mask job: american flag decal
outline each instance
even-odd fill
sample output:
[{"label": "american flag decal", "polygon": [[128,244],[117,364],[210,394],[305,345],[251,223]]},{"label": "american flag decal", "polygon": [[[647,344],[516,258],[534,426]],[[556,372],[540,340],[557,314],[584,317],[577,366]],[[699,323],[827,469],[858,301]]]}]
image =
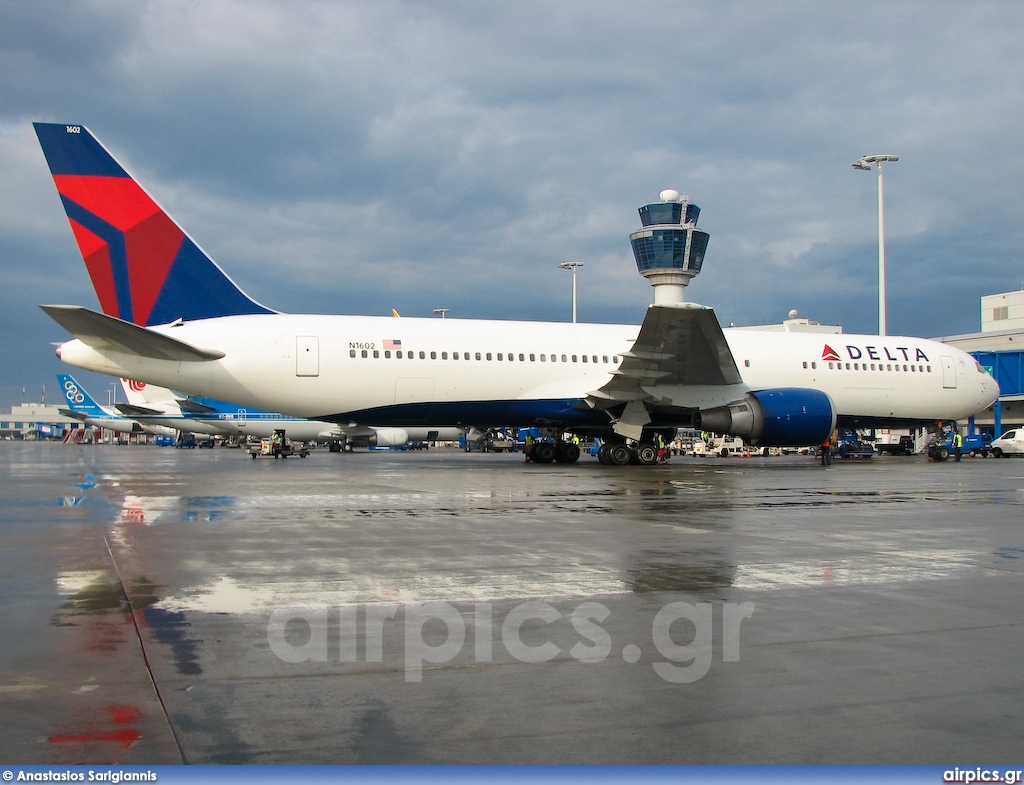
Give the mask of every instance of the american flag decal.
[{"label": "american flag decal", "polygon": [[402,344],[401,340],[397,339],[384,339],[383,344],[385,350],[396,350],[402,348]]}]

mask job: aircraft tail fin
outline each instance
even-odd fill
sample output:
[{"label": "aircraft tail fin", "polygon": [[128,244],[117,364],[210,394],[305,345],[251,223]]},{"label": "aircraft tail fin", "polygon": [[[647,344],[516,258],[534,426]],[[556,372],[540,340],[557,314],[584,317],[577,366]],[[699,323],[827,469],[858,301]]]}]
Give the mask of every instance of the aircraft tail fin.
[{"label": "aircraft tail fin", "polygon": [[145,407],[160,404],[176,403],[178,397],[168,388],[128,379],[120,378],[122,388],[125,394],[127,403],[139,407]]},{"label": "aircraft tail fin", "polygon": [[73,377],[67,374],[58,374],[57,376],[60,388],[66,399],[71,412],[92,417],[104,417],[109,416]]},{"label": "aircraft tail fin", "polygon": [[178,319],[193,320],[228,315],[273,313],[244,293],[119,164],[85,126],[37,123],[33,125],[104,314],[143,326],[166,324]]}]

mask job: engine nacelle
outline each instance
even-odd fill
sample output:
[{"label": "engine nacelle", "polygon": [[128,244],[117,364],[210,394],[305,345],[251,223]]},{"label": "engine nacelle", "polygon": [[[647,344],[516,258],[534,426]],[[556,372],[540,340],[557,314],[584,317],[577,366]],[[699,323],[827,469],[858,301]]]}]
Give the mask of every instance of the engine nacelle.
[{"label": "engine nacelle", "polygon": [[377,428],[374,437],[370,438],[371,443],[381,447],[398,447],[403,446],[408,443],[409,439],[407,431],[401,428]]},{"label": "engine nacelle", "polygon": [[698,413],[694,419],[695,428],[738,436],[760,446],[795,446],[818,445],[825,441],[835,429],[836,415],[834,406],[828,395],[821,391],[801,388],[779,388],[748,393],[743,400]]}]

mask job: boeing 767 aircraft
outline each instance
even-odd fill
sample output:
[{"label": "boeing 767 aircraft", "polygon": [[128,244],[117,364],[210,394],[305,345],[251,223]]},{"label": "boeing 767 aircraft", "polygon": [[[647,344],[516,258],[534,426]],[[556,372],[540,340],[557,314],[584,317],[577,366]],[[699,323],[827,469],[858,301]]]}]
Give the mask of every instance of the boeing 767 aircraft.
[{"label": "boeing 767 aircraft", "polygon": [[580,449],[561,437],[565,432],[603,437],[602,463],[655,462],[655,437],[688,426],[736,435],[758,446],[819,445],[837,427],[910,426],[965,418],[988,407],[998,396],[997,384],[968,354],[942,343],[911,337],[763,332],[721,328],[712,309],[691,303],[654,303],[639,326],[507,321],[284,314],[259,304],[246,295],[153,200],[84,126],[36,123],[36,132],[99,300],[102,313],[78,306],[48,305],[41,308],[76,338],[57,347],[58,357],[73,366],[313,420],[373,426],[547,427],[557,442],[534,455],[535,460],[576,461]]}]

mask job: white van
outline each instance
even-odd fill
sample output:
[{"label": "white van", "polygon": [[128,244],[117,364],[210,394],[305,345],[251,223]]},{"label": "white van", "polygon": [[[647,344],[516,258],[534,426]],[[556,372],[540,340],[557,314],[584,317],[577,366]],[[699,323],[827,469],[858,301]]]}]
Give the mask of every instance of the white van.
[{"label": "white van", "polygon": [[1018,428],[1005,433],[998,439],[994,440],[990,443],[989,448],[995,457],[1001,457],[1005,455],[1024,455],[1024,429]]}]

